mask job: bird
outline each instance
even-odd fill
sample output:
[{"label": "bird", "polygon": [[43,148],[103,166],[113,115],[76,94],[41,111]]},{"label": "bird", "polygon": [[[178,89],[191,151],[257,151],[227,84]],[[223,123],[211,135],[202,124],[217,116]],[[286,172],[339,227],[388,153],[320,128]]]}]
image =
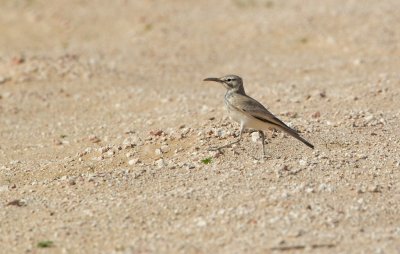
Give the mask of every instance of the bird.
[{"label": "bird", "polygon": [[220,147],[214,147],[209,150],[219,150],[231,146],[240,142],[242,137],[242,134],[245,129],[256,129],[260,134],[262,142],[263,156],[264,158],[266,156],[264,131],[272,129],[282,131],[286,133],[300,141],[313,150],[315,146],[303,138],[293,129],[288,126],[269,111],[259,102],[246,94],[242,78],[236,75],[227,75],[219,78],[212,77],[204,79],[203,81],[210,81],[222,84],[227,90],[224,97],[225,105],[231,119],[239,123],[240,125],[240,129],[239,136],[237,140]]}]

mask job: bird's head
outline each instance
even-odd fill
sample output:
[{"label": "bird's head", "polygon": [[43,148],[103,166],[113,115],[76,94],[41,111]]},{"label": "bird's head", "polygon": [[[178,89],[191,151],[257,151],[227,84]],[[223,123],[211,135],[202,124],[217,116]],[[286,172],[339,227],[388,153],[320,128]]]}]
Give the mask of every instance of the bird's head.
[{"label": "bird's head", "polygon": [[207,78],[203,80],[206,81],[212,81],[217,82],[222,84],[229,90],[233,89],[239,91],[244,91],[242,78],[236,75],[227,75],[220,78]]}]

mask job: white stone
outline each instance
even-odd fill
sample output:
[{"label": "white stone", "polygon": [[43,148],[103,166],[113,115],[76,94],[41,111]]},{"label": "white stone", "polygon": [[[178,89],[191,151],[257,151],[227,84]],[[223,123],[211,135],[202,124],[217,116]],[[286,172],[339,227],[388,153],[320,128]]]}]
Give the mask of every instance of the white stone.
[{"label": "white stone", "polygon": [[166,153],[170,151],[170,149],[168,145],[162,145],[160,149],[162,153]]},{"label": "white stone", "polygon": [[162,158],[156,161],[156,163],[157,167],[160,168],[164,167],[165,165],[165,163],[163,159]]},{"label": "white stone", "polygon": [[375,119],[376,118],[372,115],[369,115],[365,117],[364,118],[367,123]]},{"label": "white stone", "polygon": [[138,137],[134,136],[135,137],[129,137],[125,139],[124,140],[122,144],[122,148],[125,149],[134,147],[139,141]]},{"label": "white stone", "polygon": [[162,153],[161,149],[155,149],[155,154],[157,155],[161,155]]},{"label": "white stone", "polygon": [[130,164],[131,166],[136,164],[139,163],[139,159],[137,158],[135,158],[128,161],[129,166]]},{"label": "white stone", "polygon": [[182,128],[181,130],[181,134],[184,135],[188,134],[190,132],[190,128]]},{"label": "white stone", "polygon": [[6,82],[7,80],[8,79],[2,76],[0,76],[0,84],[2,84]]},{"label": "white stone", "polygon": [[220,138],[225,138],[227,135],[225,131],[221,129],[219,129],[218,131],[217,129],[216,136]]},{"label": "white stone", "polygon": [[257,130],[256,132],[252,132],[251,135],[252,141],[256,143],[257,142],[259,142],[260,138],[261,140],[260,134]]},{"label": "white stone", "polygon": [[133,157],[134,154],[135,153],[131,151],[131,152],[126,153],[126,157],[128,158]]},{"label": "white stone", "polygon": [[300,165],[302,166],[306,166],[307,164],[307,160],[305,159],[301,159],[299,162]]},{"label": "white stone", "polygon": [[196,224],[198,227],[203,227],[207,226],[207,222],[202,218],[198,218]]},{"label": "white stone", "polygon": [[107,156],[111,156],[110,157],[114,155],[115,153],[115,151],[114,150],[110,150],[107,152]]},{"label": "white stone", "polygon": [[106,146],[104,147],[100,147],[98,150],[99,152],[103,154],[104,153],[110,150],[110,147]]}]

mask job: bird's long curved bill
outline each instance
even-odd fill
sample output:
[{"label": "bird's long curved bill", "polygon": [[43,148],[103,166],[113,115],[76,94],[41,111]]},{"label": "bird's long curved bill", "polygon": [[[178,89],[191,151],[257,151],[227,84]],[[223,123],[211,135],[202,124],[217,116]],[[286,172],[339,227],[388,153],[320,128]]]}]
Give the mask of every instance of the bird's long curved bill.
[{"label": "bird's long curved bill", "polygon": [[223,82],[218,78],[207,78],[202,81],[208,81],[221,82],[219,83]]}]

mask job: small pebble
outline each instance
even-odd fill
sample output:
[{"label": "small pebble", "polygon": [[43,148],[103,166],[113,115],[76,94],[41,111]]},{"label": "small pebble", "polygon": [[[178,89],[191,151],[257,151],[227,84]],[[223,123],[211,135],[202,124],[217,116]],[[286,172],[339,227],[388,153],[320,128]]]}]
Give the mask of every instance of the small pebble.
[{"label": "small pebble", "polygon": [[164,167],[165,165],[165,163],[163,159],[162,158],[156,161],[156,163],[157,167],[160,168]]},{"label": "small pebble", "polygon": [[162,145],[160,149],[162,153],[166,153],[170,151],[170,149],[168,145]]},{"label": "small pebble", "polygon": [[158,155],[162,155],[162,153],[161,149],[157,148],[159,149],[155,149],[155,154]]},{"label": "small pebble", "polygon": [[53,144],[58,146],[63,144],[62,141],[61,141],[57,139],[55,140],[53,140]]},{"label": "small pebble", "polygon": [[193,164],[188,164],[187,167],[187,169],[194,169],[196,166]]},{"label": "small pebble", "polygon": [[173,152],[176,154],[183,151],[183,148],[182,149],[181,147],[177,149]]},{"label": "small pebble", "polygon": [[141,161],[137,158],[135,158],[130,160],[129,159],[128,164],[132,166],[133,165],[137,164]]},{"label": "small pebble", "polygon": [[180,133],[183,135],[187,135],[190,131],[190,128],[182,128]]},{"label": "small pebble", "polygon": [[122,149],[128,149],[133,147],[136,146],[139,140],[139,138],[137,137],[129,137],[125,139],[124,140],[122,144]]},{"label": "small pebble", "polygon": [[134,156],[134,152],[131,151],[131,152],[126,153],[126,157],[129,158]]},{"label": "small pebble", "polygon": [[382,186],[381,186],[377,184],[375,185],[373,185],[369,187],[369,191],[372,192],[377,193],[382,192]]},{"label": "small pebble", "polygon": [[257,131],[253,132],[251,134],[252,141],[256,143],[257,142],[259,142],[260,138],[261,140],[260,133]]},{"label": "small pebble", "polygon": [[106,146],[104,147],[102,147],[98,149],[99,152],[103,154],[104,153],[110,150],[110,147]]},{"label": "small pebble", "polygon": [[12,201],[7,203],[7,206],[16,206],[20,207],[28,205],[26,204],[28,203],[24,200],[16,199]]},{"label": "small pebble", "polygon": [[111,157],[112,156],[116,153],[115,152],[114,150],[110,150],[107,152],[107,156]]},{"label": "small pebble", "polygon": [[2,76],[0,76],[0,77],[0,84],[3,84],[5,83],[10,79]]},{"label": "small pebble", "polygon": [[88,138],[89,141],[93,143],[99,143],[101,141],[98,137],[94,135],[90,135]]},{"label": "small pebble", "polygon": [[374,120],[374,116],[373,115],[369,115],[365,117],[364,118],[364,119],[367,123],[373,120]]},{"label": "small pebble", "polygon": [[150,130],[150,135],[156,136],[160,136],[164,134],[165,133],[161,130],[152,130],[151,132]]},{"label": "small pebble", "polygon": [[217,129],[216,135],[217,137],[222,138],[226,138],[227,136],[227,132],[225,130],[221,129],[219,129],[218,131]]},{"label": "small pebble", "polygon": [[321,115],[319,111],[314,112],[311,116],[313,118],[319,118]]},{"label": "small pebble", "polygon": [[196,225],[199,227],[203,227],[207,226],[207,222],[203,219],[201,218],[200,217],[197,221]]},{"label": "small pebble", "polygon": [[305,159],[301,159],[299,162],[300,165],[302,166],[306,166],[307,164],[307,160]]},{"label": "small pebble", "polygon": [[97,157],[93,157],[92,160],[95,161],[101,161],[105,158],[103,156],[99,156]]}]

